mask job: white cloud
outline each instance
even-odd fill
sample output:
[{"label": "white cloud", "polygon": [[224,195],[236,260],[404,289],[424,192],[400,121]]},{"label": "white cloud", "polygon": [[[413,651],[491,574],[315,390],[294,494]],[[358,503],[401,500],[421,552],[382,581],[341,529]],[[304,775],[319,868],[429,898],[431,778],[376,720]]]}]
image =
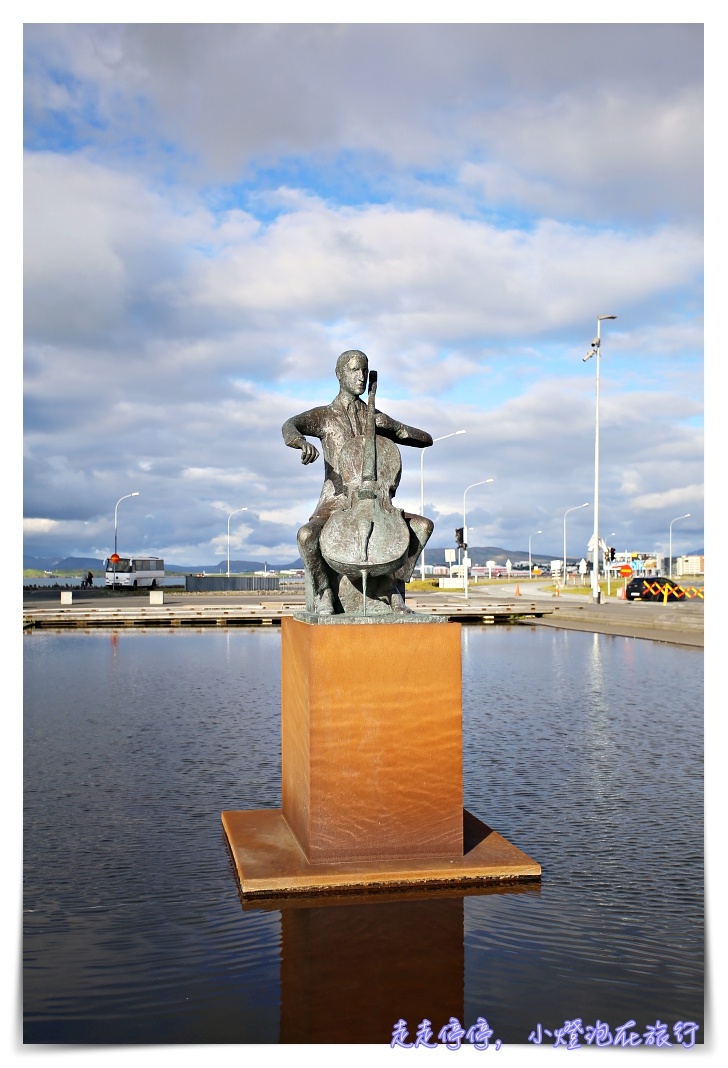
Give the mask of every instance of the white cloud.
[{"label": "white cloud", "polygon": [[59,530],[60,525],[57,520],[42,518],[25,518],[23,522],[24,533],[29,535],[55,533]]},{"label": "white cloud", "polygon": [[[249,507],[236,537],[268,556],[295,557],[295,528],[311,513],[321,482],[320,463],[304,469],[279,435],[286,417],[334,397],[334,358],[346,347],[364,348],[379,371],[381,407],[436,436],[467,427],[467,437],[441,443],[425,455],[426,497],[441,539],[462,506],[462,487],[492,474],[497,482],[473,507],[480,524],[517,547],[536,525],[558,543],[559,511],[591,494],[594,432],[593,366],[580,364],[600,311],[620,315],[605,334],[602,390],[604,509],[626,534],[656,539],[674,509],[694,512],[696,537],[702,542],[700,507],[681,503],[702,480],[701,396],[700,35],[693,26],[511,25],[34,25],[28,27],[29,150],[26,161],[26,515],[40,517],[28,530],[28,545],[73,549],[108,543],[114,502],[131,488],[142,492],[143,507],[124,510],[125,538],[184,563],[219,553],[228,509]],[[399,502],[419,509],[419,455],[407,451]],[[597,39],[606,61],[595,66],[589,48]],[[640,505],[655,494],[666,510]]]},{"label": "white cloud", "polygon": [[702,92],[698,85],[670,89],[658,102],[652,94],[625,92],[623,87],[613,85],[600,94],[563,93],[545,103],[540,99],[507,106],[487,120],[488,160],[484,162],[464,161],[460,174],[463,183],[476,186],[486,201],[504,205],[520,205],[540,214],[579,215],[586,219],[610,217],[659,218],[666,210],[698,220],[702,202],[702,165],[703,137]]},{"label": "white cloud", "polygon": [[[491,192],[539,211],[583,212],[592,217],[606,198],[611,210],[653,217],[656,210],[694,211],[701,185],[700,161],[702,42],[701,25],[507,24],[434,25],[200,24],[34,26],[28,27],[28,98],[33,116],[72,115],[86,141],[108,151],[138,139],[160,168],[169,166],[169,145],[175,146],[189,171],[212,181],[240,180],[252,163],[275,164],[282,156],[301,155],[332,161],[340,151],[357,153],[356,167],[372,176],[386,169],[441,168],[494,160],[507,180],[490,186]],[[56,70],[71,70],[73,79],[54,77]]]},{"label": "white cloud", "polygon": [[484,360],[471,346],[485,334],[513,338],[570,323],[606,295],[621,311],[679,286],[695,287],[702,263],[701,241],[692,231],[668,226],[645,233],[601,233],[547,220],[530,231],[502,228],[428,209],[398,210],[392,207],[337,208],[311,197],[264,228],[237,210],[218,218],[201,209],[186,213],[134,179],[80,159],[40,156],[28,160],[26,259],[29,357],[26,386],[32,394],[36,381],[56,396],[77,395],[105,381],[113,402],[124,379],[152,363],[166,390],[175,389],[175,380],[193,374],[209,384],[225,375],[252,372],[256,378],[320,373],[321,348],[348,344],[343,335],[369,338],[406,378],[414,353],[447,351],[454,368],[475,367]]},{"label": "white cloud", "polygon": [[704,489],[703,484],[673,488],[661,493],[649,493],[632,498],[632,507],[639,510],[653,511],[657,510],[661,511],[668,507],[681,508],[692,503],[702,506],[704,498]]}]

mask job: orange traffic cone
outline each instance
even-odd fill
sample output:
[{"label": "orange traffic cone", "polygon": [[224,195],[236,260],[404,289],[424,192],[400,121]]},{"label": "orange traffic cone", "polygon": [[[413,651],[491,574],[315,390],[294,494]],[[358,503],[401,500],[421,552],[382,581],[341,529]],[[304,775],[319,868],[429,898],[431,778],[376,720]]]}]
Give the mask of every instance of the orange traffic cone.
[{"label": "orange traffic cone", "polygon": [[521,595],[520,586],[518,583],[516,586],[515,592],[515,596],[519,596]]}]

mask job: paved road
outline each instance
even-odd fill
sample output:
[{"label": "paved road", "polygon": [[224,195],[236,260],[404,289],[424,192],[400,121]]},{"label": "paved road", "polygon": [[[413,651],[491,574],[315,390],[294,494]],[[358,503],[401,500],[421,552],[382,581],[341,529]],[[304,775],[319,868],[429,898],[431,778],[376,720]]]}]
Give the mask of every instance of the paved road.
[{"label": "paved road", "polygon": [[[539,625],[560,626],[564,628],[642,638],[682,645],[702,648],[704,644],[704,601],[700,599],[665,604],[656,602],[626,601],[615,597],[607,598],[599,605],[594,604],[590,595],[562,593],[557,597],[550,591],[539,589],[536,596],[540,604],[550,601],[553,612],[539,621]],[[526,591],[526,586],[521,584],[521,596]],[[505,588],[515,591],[515,586]]]}]

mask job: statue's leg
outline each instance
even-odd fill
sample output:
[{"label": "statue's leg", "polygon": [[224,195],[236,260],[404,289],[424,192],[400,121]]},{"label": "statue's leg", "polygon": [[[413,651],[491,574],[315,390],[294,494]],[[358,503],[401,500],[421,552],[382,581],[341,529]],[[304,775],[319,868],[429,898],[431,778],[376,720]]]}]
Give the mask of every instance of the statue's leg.
[{"label": "statue's leg", "polygon": [[417,560],[430,537],[434,528],[433,522],[425,517],[403,513],[410,532],[410,539],[407,557],[403,565],[393,573],[394,589],[391,598],[391,606],[394,611],[405,612],[411,611],[405,606],[405,583],[411,579]]},{"label": "statue's leg", "polygon": [[410,532],[410,539],[407,558],[404,563],[394,574],[394,578],[404,583],[411,579],[417,561],[432,533],[434,526],[431,520],[421,516],[403,513]]},{"label": "statue's leg", "polygon": [[333,593],[330,586],[329,573],[320,551],[319,540],[326,518],[314,515],[298,532],[297,538],[299,551],[309,578],[313,594],[313,605],[307,604],[307,609],[323,615],[335,614],[335,610]]}]

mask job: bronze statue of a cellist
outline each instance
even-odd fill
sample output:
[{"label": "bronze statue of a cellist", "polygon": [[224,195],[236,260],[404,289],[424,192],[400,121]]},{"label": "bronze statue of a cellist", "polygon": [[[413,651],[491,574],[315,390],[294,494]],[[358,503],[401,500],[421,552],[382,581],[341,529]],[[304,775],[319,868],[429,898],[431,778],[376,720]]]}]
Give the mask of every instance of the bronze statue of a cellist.
[{"label": "bronze statue of a cellist", "polygon": [[[404,585],[411,577],[414,566],[434,527],[430,519],[400,511],[392,503],[401,473],[398,443],[421,448],[432,445],[430,434],[398,422],[375,408],[376,372],[369,373],[367,356],[359,350],[346,350],[337,360],[336,373],[341,389],[332,402],[290,418],[282,428],[285,444],[301,450],[304,465],[316,461],[320,452],[305,436],[320,438],[324,459],[324,484],[314,513],[298,533],[298,543],[307,578],[307,610],[322,615],[369,612],[408,612],[404,602]],[[369,380],[369,404],[360,401]]]}]

